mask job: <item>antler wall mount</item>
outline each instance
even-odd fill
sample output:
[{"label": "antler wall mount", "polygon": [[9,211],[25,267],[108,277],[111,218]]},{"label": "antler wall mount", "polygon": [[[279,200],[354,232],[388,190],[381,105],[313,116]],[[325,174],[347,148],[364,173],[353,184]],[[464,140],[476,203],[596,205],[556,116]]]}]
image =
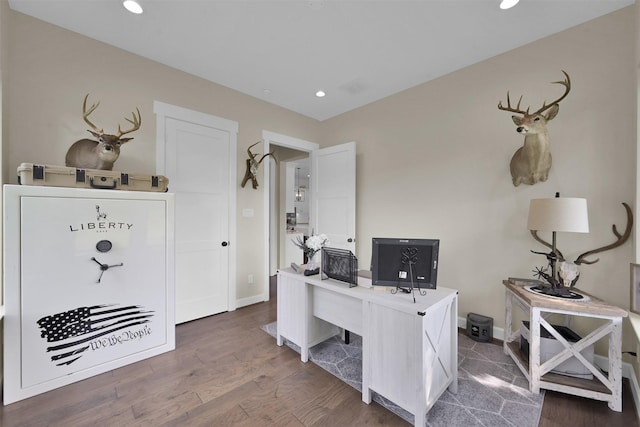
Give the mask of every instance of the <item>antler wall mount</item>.
[{"label": "antler wall mount", "polygon": [[265,154],[261,156],[259,160],[256,160],[259,154],[252,153],[251,148],[260,143],[264,141],[261,140],[249,146],[247,150],[248,157],[246,160],[246,171],[243,179],[241,183],[241,187],[244,188],[247,182],[251,179],[253,189],[258,189],[257,171],[259,166],[266,157],[271,156],[277,163],[278,161],[275,156],[273,151]]}]

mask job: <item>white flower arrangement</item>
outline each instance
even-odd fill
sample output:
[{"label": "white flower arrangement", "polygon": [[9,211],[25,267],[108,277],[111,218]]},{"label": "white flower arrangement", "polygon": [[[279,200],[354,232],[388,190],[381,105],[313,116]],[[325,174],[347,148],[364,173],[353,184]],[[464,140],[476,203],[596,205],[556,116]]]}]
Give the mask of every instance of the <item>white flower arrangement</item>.
[{"label": "white flower arrangement", "polygon": [[328,243],[328,238],[324,233],[319,235],[313,235],[308,237],[306,241],[305,241],[299,236],[293,243],[301,249],[310,259]]}]

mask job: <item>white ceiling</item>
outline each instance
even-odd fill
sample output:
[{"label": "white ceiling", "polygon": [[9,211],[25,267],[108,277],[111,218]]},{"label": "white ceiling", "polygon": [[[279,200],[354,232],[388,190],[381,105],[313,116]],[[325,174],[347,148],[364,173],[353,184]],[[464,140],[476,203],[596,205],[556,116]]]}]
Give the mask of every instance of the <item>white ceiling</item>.
[{"label": "white ceiling", "polygon": [[[522,0],[515,8],[505,11],[499,9],[500,0],[333,0],[139,0],[146,12],[135,16],[123,9],[121,0],[8,0],[12,9],[250,95],[319,120],[326,119],[595,18],[632,4],[635,0]],[[313,95],[320,88],[328,94],[323,99]]]}]

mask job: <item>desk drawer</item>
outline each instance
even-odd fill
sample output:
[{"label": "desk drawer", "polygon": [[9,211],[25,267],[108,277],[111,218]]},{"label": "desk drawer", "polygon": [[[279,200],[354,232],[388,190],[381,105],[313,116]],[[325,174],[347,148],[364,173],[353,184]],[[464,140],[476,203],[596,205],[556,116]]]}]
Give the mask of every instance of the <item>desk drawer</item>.
[{"label": "desk drawer", "polygon": [[314,286],[312,299],[313,315],[321,319],[362,336],[363,332],[363,327],[362,323],[363,317],[362,299],[353,298]]}]

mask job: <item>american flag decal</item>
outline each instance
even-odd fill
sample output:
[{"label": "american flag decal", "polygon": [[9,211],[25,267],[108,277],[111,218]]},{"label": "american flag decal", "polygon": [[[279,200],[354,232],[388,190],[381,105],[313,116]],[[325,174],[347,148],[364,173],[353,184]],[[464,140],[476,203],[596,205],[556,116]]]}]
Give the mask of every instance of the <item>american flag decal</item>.
[{"label": "american flag decal", "polygon": [[135,305],[119,307],[115,305],[98,305],[89,307],[81,307],[68,311],[47,316],[36,321],[41,330],[41,337],[46,338],[47,342],[58,344],[47,347],[47,352],[53,352],[51,359],[57,366],[68,365],[79,359],[90,346],[91,341],[109,334],[128,328],[150,322],[153,311],[144,311],[143,307]]}]

